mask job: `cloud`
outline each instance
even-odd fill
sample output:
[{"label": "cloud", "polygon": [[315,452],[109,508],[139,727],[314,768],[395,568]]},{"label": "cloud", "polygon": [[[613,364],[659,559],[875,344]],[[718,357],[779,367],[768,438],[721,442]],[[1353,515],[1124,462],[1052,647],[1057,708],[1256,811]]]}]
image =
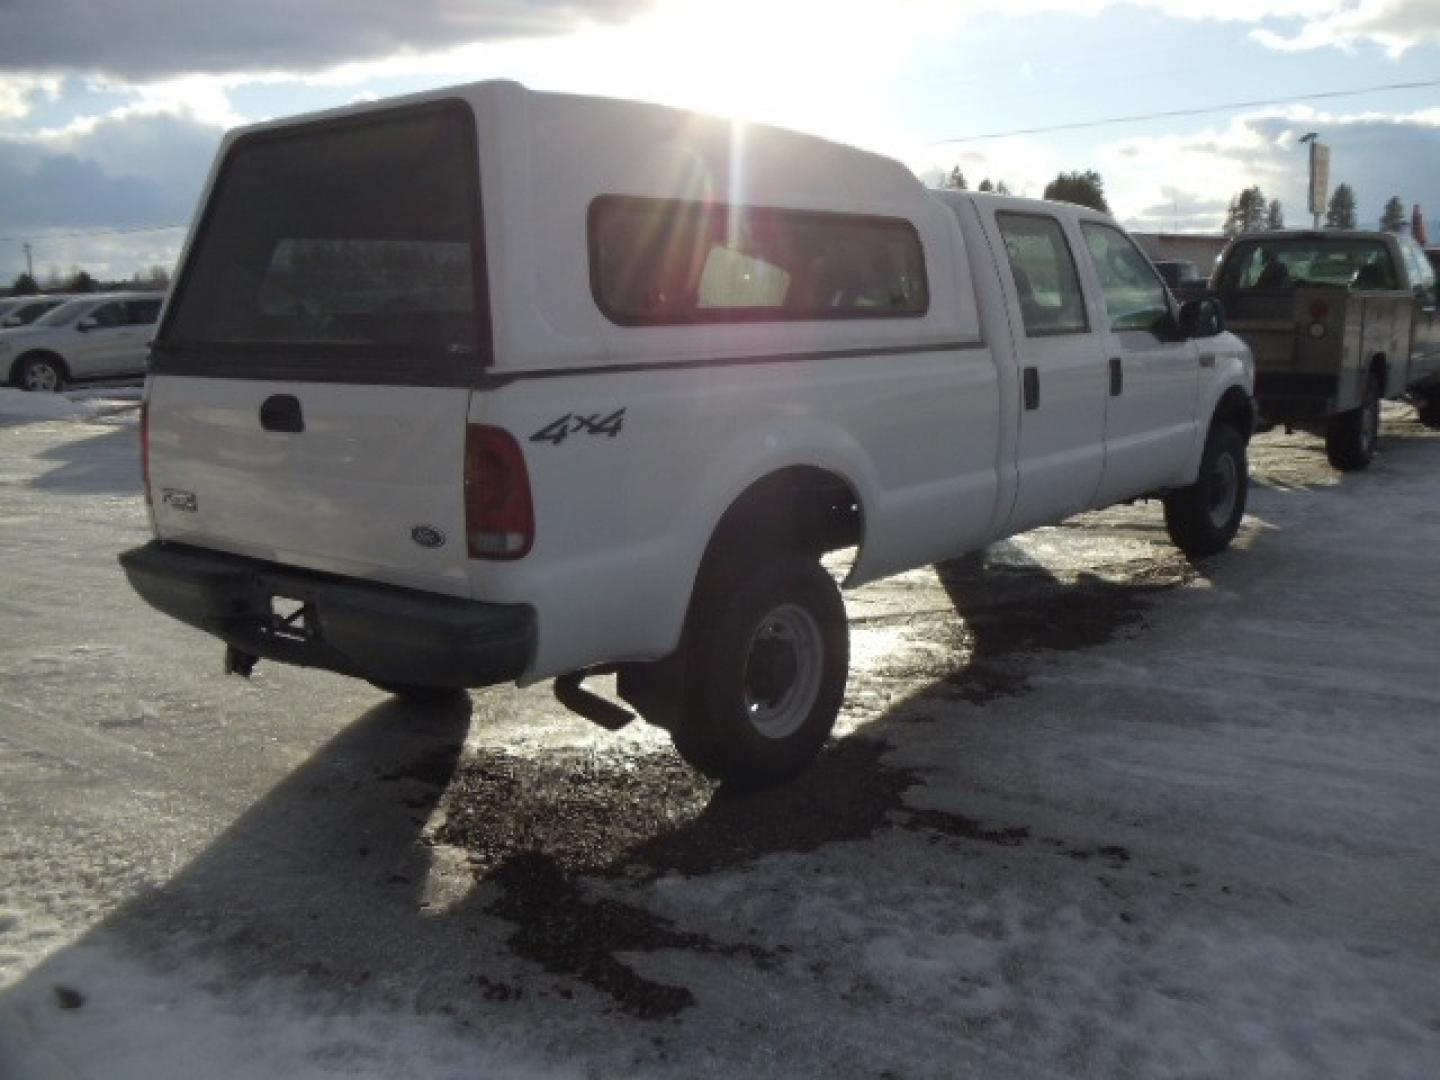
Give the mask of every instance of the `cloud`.
[{"label": "cloud", "polygon": [[1329,5],[1330,9],[1304,20],[1298,31],[1288,36],[1266,29],[1257,29],[1252,36],[1267,46],[1284,51],[1301,51],[1333,46],[1345,48],[1364,41],[1377,43],[1394,59],[1415,46],[1426,43],[1440,43],[1440,5],[1433,0],[1362,0],[1357,5]]},{"label": "cloud", "polygon": [[39,95],[53,100],[57,98],[62,88],[63,79],[52,76],[0,75],[0,121],[22,119],[30,114],[33,100]]},{"label": "cloud", "polygon": [[244,3],[214,0],[134,0],[113,11],[90,0],[6,3],[0,40],[0,69],[23,73],[76,72],[107,75],[130,83],[144,83],[183,74],[255,71],[309,71],[398,54],[448,50],[461,43],[563,35],[585,22],[615,22],[649,9],[650,0],[433,0],[401,5],[388,0],[309,0],[299,7],[291,0],[248,0]]},{"label": "cloud", "polygon": [[6,196],[0,203],[0,226],[8,233],[22,232],[34,235],[77,228],[180,224],[189,220],[221,135],[221,129],[190,118],[166,114],[119,115],[85,122],[63,129],[26,136],[0,136],[0,189]]},{"label": "cloud", "polygon": [[1306,109],[1237,117],[1227,127],[1186,136],[1137,137],[1106,144],[1096,154],[1116,216],[1135,229],[1219,229],[1231,196],[1248,186],[1259,185],[1268,198],[1280,198],[1291,226],[1309,224],[1306,202],[1308,158],[1297,137],[1315,129],[1332,148],[1331,186],[1348,182],[1358,195],[1360,225],[1373,225],[1390,195],[1399,195],[1405,204],[1422,203],[1432,218],[1440,217],[1440,108],[1399,115],[1367,114],[1329,114]]}]

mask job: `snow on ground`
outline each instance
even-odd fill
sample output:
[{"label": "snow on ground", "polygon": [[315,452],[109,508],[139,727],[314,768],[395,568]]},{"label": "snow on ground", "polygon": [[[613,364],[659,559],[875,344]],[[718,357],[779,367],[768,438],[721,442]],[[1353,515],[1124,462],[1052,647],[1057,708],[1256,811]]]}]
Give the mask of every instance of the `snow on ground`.
[{"label": "snow on ground", "polygon": [[0,1056],[4,1079],[303,1076],[950,1077],[1434,1077],[1440,1056],[1440,586],[1440,438],[1387,409],[1385,453],[1367,474],[1342,477],[1327,469],[1317,439],[1273,433],[1258,440],[1250,519],[1235,551],[1194,568],[1167,548],[1154,507],[1120,508],[1016,539],[971,562],[903,575],[849,596],[856,666],[836,747],[787,792],[733,799],[690,781],[649,728],[609,736],[565,715],[543,688],[486,690],[466,709],[415,712],[352,680],[262,664],[252,682],[221,678],[215,643],[146,610],[129,594],[112,556],[145,537],[132,409],[126,414],[0,426],[0,641]]},{"label": "snow on ground", "polygon": [[10,421],[84,419],[125,408],[143,398],[143,387],[130,387],[76,390],[57,394],[37,393],[6,387],[0,387],[0,418]]}]

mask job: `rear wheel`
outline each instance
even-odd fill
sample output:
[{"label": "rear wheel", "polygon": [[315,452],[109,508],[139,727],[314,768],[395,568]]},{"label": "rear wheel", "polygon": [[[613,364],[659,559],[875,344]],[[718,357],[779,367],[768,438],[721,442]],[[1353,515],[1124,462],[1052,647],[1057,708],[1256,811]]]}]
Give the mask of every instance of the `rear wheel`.
[{"label": "rear wheel", "polygon": [[1424,396],[1417,396],[1416,401],[1417,418],[1427,427],[1434,429],[1440,429],[1440,390]]},{"label": "rear wheel", "polygon": [[1241,433],[1227,422],[1213,426],[1207,440],[1198,477],[1193,485],[1167,493],[1163,500],[1166,527],[1172,542],[1189,557],[1203,557],[1215,554],[1228,548],[1237,532],[1245,511],[1249,479],[1246,443]]},{"label": "rear wheel", "polygon": [[421,686],[421,685],[370,681],[373,686],[410,704],[421,706],[435,706],[448,704],[457,700],[467,692],[464,688]]},{"label": "rear wheel", "polygon": [[736,570],[705,588],[692,613],[681,706],[671,733],[678,752],[694,767],[710,776],[739,787],[763,787],[783,782],[804,770],[819,752],[834,726],[843,697],[848,669],[848,629],[843,602],[834,580],[813,558],[787,554],[746,570]]},{"label": "rear wheel", "polygon": [[55,358],[41,355],[24,358],[17,364],[13,381],[14,385],[21,389],[34,392],[58,392],[64,388],[65,376],[63,365]]},{"label": "rear wheel", "polygon": [[1360,407],[1332,418],[1327,425],[1325,434],[1327,458],[1333,467],[1342,471],[1359,471],[1369,466],[1378,444],[1381,387],[1379,377],[1373,375],[1367,383],[1365,394]]}]

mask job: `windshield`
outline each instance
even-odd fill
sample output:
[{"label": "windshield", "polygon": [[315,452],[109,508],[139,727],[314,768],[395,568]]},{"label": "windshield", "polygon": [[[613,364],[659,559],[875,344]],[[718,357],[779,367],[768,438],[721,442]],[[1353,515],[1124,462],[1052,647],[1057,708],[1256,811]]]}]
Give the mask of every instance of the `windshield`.
[{"label": "windshield", "polygon": [[37,320],[33,325],[42,326],[61,326],[68,325],[73,322],[84,312],[88,310],[94,305],[95,301],[88,298],[68,301],[53,309]]},{"label": "windshield", "polygon": [[452,357],[476,352],[481,334],[477,315],[478,201],[473,123],[468,109],[449,102],[241,138],[228,153],[160,338],[183,347],[198,345],[242,346],[268,363],[304,364],[319,346],[331,358],[381,350],[389,357],[438,353]]},{"label": "windshield", "polygon": [[1220,287],[1228,289],[1271,289],[1310,284],[1393,290],[1398,285],[1393,262],[1384,243],[1376,239],[1347,239],[1316,237],[1268,241],[1261,239],[1237,242],[1225,265]]}]

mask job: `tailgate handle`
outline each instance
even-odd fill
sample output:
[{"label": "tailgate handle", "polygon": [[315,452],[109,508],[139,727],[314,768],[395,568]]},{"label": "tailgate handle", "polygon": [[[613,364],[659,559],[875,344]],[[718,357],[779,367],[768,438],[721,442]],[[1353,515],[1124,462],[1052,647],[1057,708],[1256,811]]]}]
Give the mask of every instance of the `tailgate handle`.
[{"label": "tailgate handle", "polygon": [[295,396],[286,394],[269,396],[261,405],[259,417],[261,425],[265,430],[283,432],[299,433],[304,431],[304,421],[300,403]]}]

